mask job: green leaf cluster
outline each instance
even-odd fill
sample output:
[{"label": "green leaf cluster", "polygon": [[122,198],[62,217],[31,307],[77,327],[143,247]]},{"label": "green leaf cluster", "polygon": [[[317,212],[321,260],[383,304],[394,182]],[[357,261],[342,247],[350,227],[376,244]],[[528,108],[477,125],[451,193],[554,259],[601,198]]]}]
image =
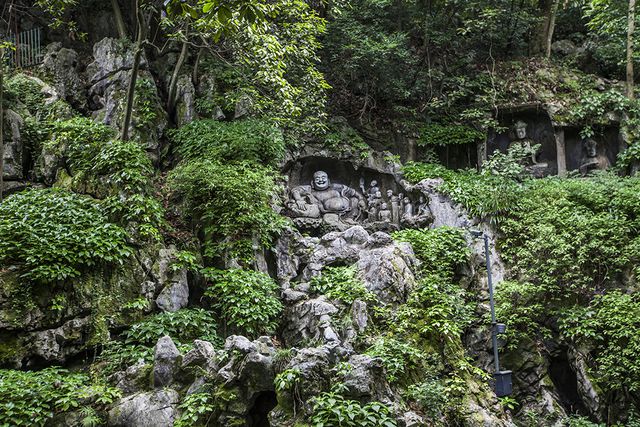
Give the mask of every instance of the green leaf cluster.
[{"label": "green leaf cluster", "polygon": [[52,367],[37,371],[26,372],[15,370],[0,370],[0,394],[3,398],[0,402],[0,426],[44,426],[54,415],[79,409],[89,405],[95,405],[102,406],[110,404],[120,396],[120,391],[99,382],[92,381],[89,376],[83,373],[70,373],[65,369]]},{"label": "green leaf cluster", "polygon": [[348,267],[328,267],[322,270],[321,274],[312,278],[310,283],[312,292],[318,294],[323,295],[332,300],[338,300],[350,306],[357,298],[364,301],[370,301],[375,300],[375,296],[367,290],[357,274],[356,266]]},{"label": "green leaf cluster", "polygon": [[435,146],[458,145],[474,144],[485,139],[486,137],[485,133],[466,125],[431,123],[421,129],[420,135],[418,142],[418,146]]},{"label": "green leaf cluster", "polygon": [[276,124],[267,120],[250,119],[226,123],[215,120],[196,120],[172,132],[171,136],[175,144],[177,153],[184,159],[191,160],[206,158],[213,158],[228,161],[251,161],[276,167],[284,157],[286,145],[283,134]]},{"label": "green leaf cluster", "polygon": [[271,208],[276,196],[276,174],[273,170],[252,162],[242,162],[226,163],[208,159],[200,159],[179,164],[170,174],[168,179],[169,187],[182,198],[186,215],[194,219],[194,227],[204,231],[204,255],[210,258],[221,256],[229,256],[249,265],[254,255],[254,242],[260,247],[268,247],[273,237],[285,224],[285,220]]},{"label": "green leaf cluster", "polygon": [[127,234],[123,228],[109,221],[102,205],[94,199],[59,189],[33,189],[9,196],[0,206],[0,233],[4,237],[0,242],[0,262],[4,265],[18,265],[26,278],[39,282],[48,283],[79,276],[82,270],[88,267],[110,263],[122,263],[124,259],[130,255],[131,250],[126,241]]},{"label": "green leaf cluster", "polygon": [[313,412],[309,419],[313,427],[327,427],[331,426],[348,427],[396,427],[397,424],[389,408],[385,405],[379,402],[371,402],[365,405],[353,400],[349,400],[335,393],[330,393],[326,392],[321,394],[313,399]]},{"label": "green leaf cluster", "polygon": [[213,306],[219,313],[226,326],[236,331],[255,337],[261,334],[268,334],[273,333],[279,322],[279,317],[283,309],[282,303],[279,299],[279,285],[266,274],[250,270],[237,269],[221,270],[209,268],[202,271],[203,275],[209,282],[209,287],[204,294],[213,301]]}]

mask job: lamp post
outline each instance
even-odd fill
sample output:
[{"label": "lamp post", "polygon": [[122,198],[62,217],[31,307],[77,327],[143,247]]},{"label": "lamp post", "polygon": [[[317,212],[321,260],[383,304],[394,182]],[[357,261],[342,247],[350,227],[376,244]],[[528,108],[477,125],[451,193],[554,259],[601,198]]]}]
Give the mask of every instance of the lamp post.
[{"label": "lamp post", "polygon": [[509,396],[512,392],[512,371],[506,370],[501,372],[500,368],[497,338],[499,334],[505,333],[507,325],[496,322],[494,294],[492,279],[489,243],[488,237],[483,231],[472,230],[471,234],[476,237],[483,237],[484,242],[485,256],[489,294],[491,318],[491,324],[492,342],[494,357],[494,368],[495,392],[498,397]]}]

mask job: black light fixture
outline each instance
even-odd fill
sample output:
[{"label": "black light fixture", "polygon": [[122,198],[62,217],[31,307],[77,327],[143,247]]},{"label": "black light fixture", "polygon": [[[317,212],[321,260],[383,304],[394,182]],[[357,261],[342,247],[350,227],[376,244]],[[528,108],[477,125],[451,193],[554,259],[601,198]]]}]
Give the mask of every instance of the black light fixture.
[{"label": "black light fixture", "polygon": [[490,257],[488,236],[484,232],[477,230],[470,230],[471,234],[476,237],[483,237],[484,241],[485,255],[490,304],[492,333],[492,341],[494,356],[494,364],[495,370],[494,374],[495,386],[494,390],[497,396],[500,397],[511,395],[512,391],[512,371],[509,370],[501,371],[500,368],[497,339],[497,335],[505,333],[506,329],[506,325],[501,323],[497,323],[495,313],[495,308],[493,288]]}]

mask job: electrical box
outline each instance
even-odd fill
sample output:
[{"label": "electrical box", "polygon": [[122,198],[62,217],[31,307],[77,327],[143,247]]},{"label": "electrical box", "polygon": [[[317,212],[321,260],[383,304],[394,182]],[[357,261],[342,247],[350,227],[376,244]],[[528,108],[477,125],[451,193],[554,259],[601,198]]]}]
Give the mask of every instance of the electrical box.
[{"label": "electrical box", "polygon": [[512,394],[512,371],[508,370],[509,371],[502,371],[494,373],[495,385],[495,390],[496,396],[500,397],[507,396]]}]

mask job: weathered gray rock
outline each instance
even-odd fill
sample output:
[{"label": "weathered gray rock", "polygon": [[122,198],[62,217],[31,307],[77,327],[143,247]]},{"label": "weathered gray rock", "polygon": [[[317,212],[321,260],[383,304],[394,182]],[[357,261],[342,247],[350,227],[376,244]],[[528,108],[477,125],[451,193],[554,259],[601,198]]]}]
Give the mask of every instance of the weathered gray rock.
[{"label": "weathered gray rock", "polygon": [[362,399],[378,401],[385,403],[392,403],[394,400],[394,395],[386,380],[386,373],[381,359],[372,357],[367,355],[354,355],[349,358],[348,362],[352,367],[345,376],[344,383],[347,389],[348,396],[355,399]]},{"label": "weathered gray rock", "polygon": [[224,349],[230,352],[237,351],[244,354],[252,353],[257,351],[257,346],[244,336],[232,335],[226,338]]},{"label": "weathered gray rock", "polygon": [[192,121],[196,118],[195,101],[196,96],[195,89],[190,77],[187,75],[183,75],[178,79],[176,91],[177,94],[175,110],[175,115],[176,123],[178,127],[184,126]]},{"label": "weathered gray rock", "polygon": [[211,343],[207,341],[195,340],[193,344],[193,348],[185,354],[182,360],[182,369],[194,367],[200,367],[207,371],[217,371],[218,368],[217,363],[217,358],[215,349]]},{"label": "weathered gray rock", "polygon": [[174,379],[174,376],[181,362],[181,354],[169,336],[163,336],[158,341],[154,349],[153,376],[153,383],[154,387],[163,387],[172,383]]},{"label": "weathered gray rock", "polygon": [[178,415],[179,394],[175,391],[170,389],[160,389],[154,391],[134,394],[123,398],[115,404],[108,414],[108,425],[115,427],[171,427]]},{"label": "weathered gray rock", "polygon": [[283,331],[283,337],[289,347],[305,340],[339,341],[338,337],[331,325],[331,315],[338,313],[338,309],[323,297],[303,301],[285,309],[285,328]]},{"label": "weathered gray rock", "polygon": [[352,316],[352,323],[357,328],[357,332],[361,332],[365,330],[368,323],[368,319],[367,304],[363,301],[356,299],[353,303],[351,308]]},{"label": "weathered gray rock", "polygon": [[9,125],[11,132],[8,136],[12,139],[5,139],[4,160],[4,168],[2,172],[4,180],[21,180],[24,178],[22,161],[24,153],[24,145],[21,136],[21,130],[24,124],[23,118],[16,112],[10,109],[6,109],[4,117],[5,123]]},{"label": "weathered gray rock", "polygon": [[384,247],[361,252],[357,265],[366,288],[374,293],[384,302],[399,303],[405,302],[410,292],[415,286],[415,277],[413,271],[417,265],[417,261],[409,244],[405,243],[393,243]]},{"label": "weathered gray rock", "polygon": [[71,49],[62,47],[61,43],[58,42],[49,44],[46,48],[45,55],[43,59],[42,68],[52,77],[53,83],[59,97],[65,100],[77,108],[82,109],[86,108],[87,101],[86,90],[86,84],[81,76],[79,72],[80,64],[77,52]]},{"label": "weathered gray rock", "polygon": [[157,307],[166,312],[174,312],[187,306],[189,295],[189,290],[186,271],[182,271],[180,275],[180,280],[168,283],[160,293],[156,300]]},{"label": "weathered gray rock", "polygon": [[189,291],[188,278],[186,269],[173,270],[172,265],[175,260],[175,255],[177,251],[175,247],[171,246],[167,248],[161,248],[158,253],[158,257],[152,268],[152,272],[158,284],[158,288],[162,289],[156,300],[156,304],[162,311],[169,312],[173,312],[188,306]]},{"label": "weathered gray rock", "polygon": [[132,394],[142,390],[148,387],[149,379],[150,366],[146,364],[143,360],[139,360],[137,363],[129,367],[124,371],[120,371],[115,373],[109,377],[109,381],[121,390],[124,394]]},{"label": "weathered gray rock", "polygon": [[89,332],[90,317],[73,318],[66,322],[61,327],[31,333],[26,341],[30,343],[29,346],[32,355],[36,355],[50,362],[62,362],[69,356],[77,353],[85,348],[85,342]]}]

